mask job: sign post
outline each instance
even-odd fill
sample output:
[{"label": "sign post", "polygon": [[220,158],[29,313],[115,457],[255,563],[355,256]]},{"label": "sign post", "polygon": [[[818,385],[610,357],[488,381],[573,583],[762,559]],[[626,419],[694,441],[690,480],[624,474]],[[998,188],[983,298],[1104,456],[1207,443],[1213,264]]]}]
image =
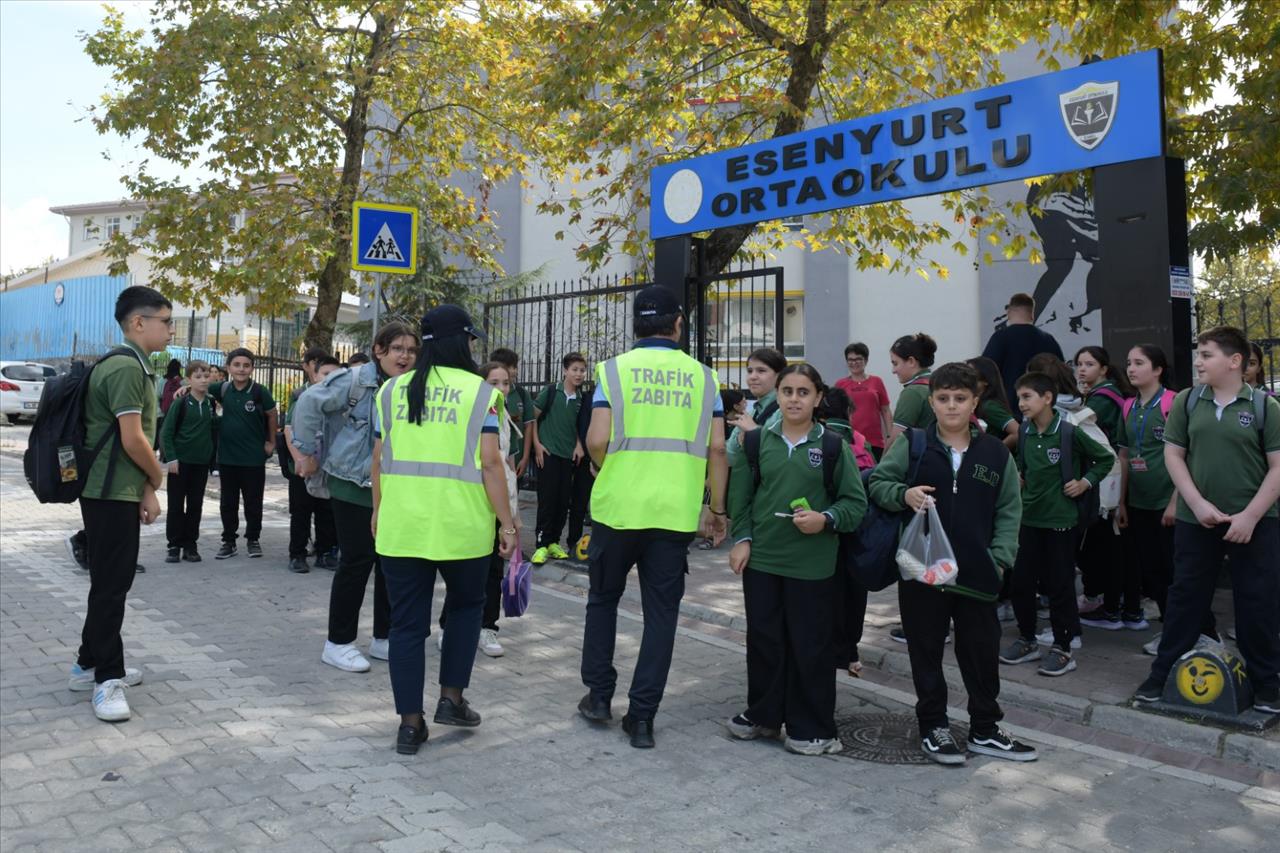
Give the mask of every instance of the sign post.
[{"label": "sign post", "polygon": [[372,336],[377,337],[382,299],[383,281],[385,274],[414,275],[417,267],[418,210],[413,207],[374,202],[356,201],[353,206],[352,255],[352,269],[375,273],[372,326]]}]

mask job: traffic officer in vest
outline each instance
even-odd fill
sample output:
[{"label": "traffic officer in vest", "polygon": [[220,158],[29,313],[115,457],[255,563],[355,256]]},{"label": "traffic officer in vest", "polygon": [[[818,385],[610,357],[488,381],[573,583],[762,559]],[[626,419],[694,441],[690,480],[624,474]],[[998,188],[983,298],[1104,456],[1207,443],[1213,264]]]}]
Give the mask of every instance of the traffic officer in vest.
[{"label": "traffic officer in vest", "polygon": [[[725,489],[727,470],[722,405],[714,372],[679,349],[686,320],[675,293],[653,284],[639,291],[634,300],[634,349],[598,365],[592,415],[587,437],[588,450],[599,471],[592,496],[592,534],[589,547],[589,586],[581,673],[589,692],[579,701],[579,711],[588,721],[602,723],[612,718],[610,704],[618,678],[613,663],[618,605],[632,566],[638,566],[644,618],[643,636],[622,725],[634,748],[653,748],[653,721],[664,691],[673,652],[679,606],[684,590],[688,547],[699,528],[717,544],[725,538]],[[703,507],[704,485],[709,482],[710,506]]]},{"label": "traffic officer in vest", "polygon": [[389,668],[396,708],[401,717],[396,751],[413,755],[428,736],[424,717],[425,643],[431,620],[432,594],[438,572],[447,586],[448,628],[442,648],[439,679],[441,690],[433,721],[439,724],[474,727],[482,720],[461,695],[469,683],[480,632],[489,559],[493,549],[495,518],[500,522],[500,553],[507,558],[518,545],[516,528],[507,497],[504,459],[499,446],[498,417],[504,405],[501,393],[481,378],[471,353],[472,341],[483,336],[460,307],[445,304],[428,312],[422,319],[422,344],[415,368],[384,383],[379,393],[371,476],[373,488],[372,526],[390,601]]}]

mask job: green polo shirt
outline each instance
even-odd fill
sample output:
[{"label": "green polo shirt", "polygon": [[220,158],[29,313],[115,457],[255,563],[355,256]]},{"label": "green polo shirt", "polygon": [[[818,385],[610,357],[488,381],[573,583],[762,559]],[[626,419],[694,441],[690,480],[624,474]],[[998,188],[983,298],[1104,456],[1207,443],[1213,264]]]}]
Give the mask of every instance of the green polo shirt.
[{"label": "green polo shirt", "polygon": [[1120,435],[1123,418],[1122,409],[1110,397],[1097,393],[1099,389],[1107,389],[1120,396],[1124,396],[1113,382],[1108,380],[1101,383],[1088,394],[1086,400],[1086,406],[1094,411],[1098,425],[1113,443],[1117,442]]},{"label": "green polo shirt", "polygon": [[[176,461],[189,464],[208,465],[212,463],[214,448],[213,436],[214,426],[213,403],[208,397],[198,401],[192,393],[174,400],[163,422],[161,440],[162,459],[166,462]],[[181,411],[181,427],[178,431],[179,411]]]},{"label": "green polo shirt", "polygon": [[[534,401],[533,397],[523,385],[516,384],[505,400],[506,410],[513,421],[519,426],[522,431],[526,430],[528,424],[536,420]],[[517,438],[513,432],[510,453],[518,463],[523,454],[523,438]]]},{"label": "green polo shirt", "polygon": [[1012,422],[1016,423],[1011,411],[1001,402],[995,399],[991,399],[980,404],[976,415],[986,423],[986,433],[1002,440],[1006,437],[1008,424]]},{"label": "green polo shirt", "polygon": [[[84,406],[84,418],[86,446],[93,447],[122,415],[139,414],[144,432],[150,444],[155,442],[158,400],[154,390],[155,373],[146,354],[133,342],[126,340],[124,345],[133,351],[135,357],[117,356],[103,360],[92,369]],[[140,503],[147,479],[144,471],[135,464],[115,437],[106,444],[89,471],[82,495],[87,498]],[[110,489],[104,492],[107,467],[113,452],[117,457]]]},{"label": "green polo shirt", "polygon": [[1165,389],[1159,388],[1153,398],[1147,401],[1136,400],[1130,408],[1128,417],[1124,419],[1124,429],[1118,432],[1116,445],[1127,449],[1129,461],[1126,505],[1132,508],[1153,511],[1165,509],[1174,490],[1164,459],[1164,443],[1167,425],[1159,403]]},{"label": "green polo shirt", "polygon": [[[1056,414],[1045,433],[1040,433],[1032,422],[1025,440],[1022,457],[1017,461],[1023,480],[1023,502],[1022,525],[1035,528],[1062,529],[1075,528],[1079,522],[1079,513],[1076,501],[1064,494],[1060,458],[1061,448],[1061,414]],[[1074,431],[1072,457],[1078,477],[1084,477],[1094,489],[1110,471],[1114,463],[1114,455],[1087,435],[1081,428]]]},{"label": "green polo shirt", "polygon": [[927,428],[937,421],[929,401],[930,389],[928,384],[911,384],[923,379],[928,379],[931,375],[931,371],[925,370],[913,377],[902,389],[893,414],[893,424],[901,429],[912,428]]},{"label": "green polo shirt", "polygon": [[[1200,494],[1223,513],[1232,514],[1243,511],[1257,493],[1268,471],[1268,464],[1264,453],[1280,452],[1280,406],[1273,397],[1266,400],[1265,430],[1261,439],[1253,422],[1254,410],[1253,395],[1261,393],[1245,385],[1228,405],[1219,410],[1213,398],[1213,390],[1206,385],[1200,389],[1201,398],[1188,419],[1187,404],[1192,388],[1180,392],[1173,404],[1164,435],[1165,443],[1185,449],[1187,467]],[[1177,520],[1198,524],[1194,514],[1180,495],[1177,508]],[[1264,517],[1277,517],[1276,507],[1271,506]]]},{"label": "green polo shirt", "polygon": [[261,397],[261,406],[254,400],[253,387],[255,383],[251,380],[242,391],[236,388],[234,382],[229,380],[226,384],[226,394],[222,393],[223,383],[210,386],[210,395],[222,405],[218,450],[218,464],[233,466],[263,466],[270,455],[263,450],[267,439],[267,414],[276,408],[276,403],[267,386],[259,386]]},{"label": "green polo shirt", "polygon": [[562,458],[571,459],[578,441],[577,421],[581,405],[582,389],[571,399],[566,399],[562,382],[553,386],[547,386],[537,396],[534,401],[535,407],[543,413],[542,418],[538,425],[538,439],[548,452]]}]

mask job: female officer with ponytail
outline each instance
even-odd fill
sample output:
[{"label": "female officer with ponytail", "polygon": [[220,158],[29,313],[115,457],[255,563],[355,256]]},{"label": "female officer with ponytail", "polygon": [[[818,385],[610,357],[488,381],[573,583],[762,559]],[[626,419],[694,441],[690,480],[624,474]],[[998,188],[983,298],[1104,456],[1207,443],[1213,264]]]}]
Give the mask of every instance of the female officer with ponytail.
[{"label": "female officer with ponytail", "polygon": [[472,341],[483,336],[460,307],[445,304],[428,312],[422,319],[422,344],[415,369],[387,381],[379,391],[377,436],[373,456],[373,530],[391,604],[390,673],[397,712],[402,716],[396,751],[413,755],[428,736],[422,707],[425,675],[424,643],[430,628],[432,594],[437,572],[446,582],[449,630],[443,644],[439,676],[440,696],[433,719],[440,724],[476,727],[482,720],[461,695],[469,683],[478,643],[495,519],[500,523],[500,554],[507,558],[517,546],[516,531],[507,497],[503,455],[499,447],[498,414],[503,408],[502,394],[480,377],[471,353]]}]

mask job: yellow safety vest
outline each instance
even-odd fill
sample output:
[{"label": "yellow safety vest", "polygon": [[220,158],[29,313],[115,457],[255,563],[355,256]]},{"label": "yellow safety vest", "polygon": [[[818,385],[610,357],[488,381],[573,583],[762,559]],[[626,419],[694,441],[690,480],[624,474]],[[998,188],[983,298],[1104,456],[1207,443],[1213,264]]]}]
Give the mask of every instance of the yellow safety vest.
[{"label": "yellow safety vest", "polygon": [[612,528],[629,530],[650,529],[692,532],[697,529],[702,502],[715,397],[719,390],[712,371],[680,350],[646,346],[631,351],[597,365],[596,378],[612,410],[611,438],[604,464],[593,487],[591,502],[592,518]]},{"label": "yellow safety vest", "polygon": [[496,517],[483,485],[480,449],[482,428],[488,411],[503,411],[503,394],[474,374],[455,368],[433,367],[427,380],[423,415],[420,425],[407,420],[407,391],[415,370],[385,382],[379,396],[379,419],[381,434],[380,481],[381,497],[376,545],[378,555],[447,560],[472,559],[493,552]]}]

